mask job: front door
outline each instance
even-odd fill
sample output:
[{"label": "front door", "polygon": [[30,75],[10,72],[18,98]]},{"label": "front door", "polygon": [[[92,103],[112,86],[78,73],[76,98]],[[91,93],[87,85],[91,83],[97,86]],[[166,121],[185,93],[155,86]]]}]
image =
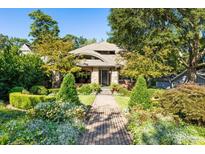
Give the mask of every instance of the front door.
[{"label": "front door", "polygon": [[103,86],[109,86],[110,82],[110,75],[108,70],[100,70],[100,84]]}]

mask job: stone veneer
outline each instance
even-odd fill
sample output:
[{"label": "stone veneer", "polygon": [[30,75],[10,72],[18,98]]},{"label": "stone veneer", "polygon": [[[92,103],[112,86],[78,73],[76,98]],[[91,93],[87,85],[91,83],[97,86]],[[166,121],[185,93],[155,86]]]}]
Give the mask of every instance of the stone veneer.
[{"label": "stone veneer", "polygon": [[97,68],[93,68],[93,69],[91,73],[91,83],[99,83],[99,69]]},{"label": "stone veneer", "polygon": [[117,83],[118,85],[119,81],[119,73],[120,72],[116,71],[113,70],[111,74],[111,83]]}]

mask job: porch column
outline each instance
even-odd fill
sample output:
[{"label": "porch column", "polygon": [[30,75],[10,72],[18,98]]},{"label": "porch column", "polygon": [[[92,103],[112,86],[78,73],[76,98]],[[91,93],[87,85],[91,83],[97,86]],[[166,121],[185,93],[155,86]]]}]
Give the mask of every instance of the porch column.
[{"label": "porch column", "polygon": [[111,74],[111,83],[115,83],[118,84],[119,82],[119,72],[114,70],[113,70]]},{"label": "porch column", "polygon": [[99,84],[99,69],[97,68],[93,68],[93,71],[91,73],[91,83],[95,83]]}]

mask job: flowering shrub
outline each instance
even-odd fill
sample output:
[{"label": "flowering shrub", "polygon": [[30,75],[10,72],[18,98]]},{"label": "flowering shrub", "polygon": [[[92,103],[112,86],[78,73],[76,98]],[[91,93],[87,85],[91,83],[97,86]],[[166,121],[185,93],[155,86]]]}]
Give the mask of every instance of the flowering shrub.
[{"label": "flowering shrub", "polygon": [[41,103],[37,104],[31,112],[34,117],[42,118],[45,119],[50,120],[56,122],[60,122],[71,121],[75,119],[83,119],[85,115],[87,107],[86,109],[86,107],[82,105],[78,105],[78,106],[74,104],[70,103],[62,102],[61,103],[57,102],[44,102],[46,103]]},{"label": "flowering shrub", "polygon": [[51,121],[39,119],[23,119],[19,120],[13,120],[7,123],[4,128],[4,132],[0,134],[0,143],[3,144],[38,144],[42,145],[61,144],[76,144],[77,141],[79,136],[80,135],[82,130],[76,128],[73,124],[68,122],[59,124]]}]

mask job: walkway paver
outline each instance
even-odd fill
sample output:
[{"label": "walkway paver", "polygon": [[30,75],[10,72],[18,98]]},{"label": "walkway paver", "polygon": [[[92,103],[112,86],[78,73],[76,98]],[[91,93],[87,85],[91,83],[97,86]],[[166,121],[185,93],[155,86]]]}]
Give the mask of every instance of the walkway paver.
[{"label": "walkway paver", "polygon": [[90,118],[86,123],[86,128],[87,130],[80,141],[80,144],[87,145],[91,144],[102,145],[127,145],[131,144],[131,138],[129,134],[126,130],[125,126],[127,122],[126,118],[124,117],[115,101],[114,97],[111,95],[97,95],[97,96],[89,114]]}]

